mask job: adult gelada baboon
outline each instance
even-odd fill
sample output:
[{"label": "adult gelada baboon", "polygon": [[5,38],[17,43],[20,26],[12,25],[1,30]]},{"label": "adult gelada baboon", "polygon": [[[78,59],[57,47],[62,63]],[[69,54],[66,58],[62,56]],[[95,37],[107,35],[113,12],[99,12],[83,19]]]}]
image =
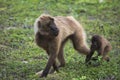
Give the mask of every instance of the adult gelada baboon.
[{"label": "adult gelada baboon", "polygon": [[[91,44],[90,53],[91,54],[87,55],[86,59],[86,63],[90,61],[91,58],[95,51],[99,52],[97,53],[99,54],[95,57],[102,56],[102,59],[108,61],[110,60],[108,54],[108,53],[112,48],[112,47],[109,41],[102,36],[98,35],[94,35],[93,37],[92,35]],[[92,59],[94,59],[93,57]]]},{"label": "adult gelada baboon", "polygon": [[[45,50],[49,56],[49,58],[47,64],[45,68],[40,76],[42,77],[46,77],[52,65],[54,70],[58,71],[58,68],[64,66],[65,66],[65,60],[63,54],[63,48],[65,43],[69,38],[72,42],[74,47],[79,53],[84,53],[82,54],[88,55],[90,51],[86,43],[86,36],[85,32],[83,28],[79,23],[77,20],[75,20],[72,16],[62,17],[64,16],[59,16],[53,17],[49,15],[42,14],[41,16],[37,18],[34,24],[35,38],[36,43],[37,45]],[[56,57],[59,60],[60,64],[58,67],[56,64]]]}]

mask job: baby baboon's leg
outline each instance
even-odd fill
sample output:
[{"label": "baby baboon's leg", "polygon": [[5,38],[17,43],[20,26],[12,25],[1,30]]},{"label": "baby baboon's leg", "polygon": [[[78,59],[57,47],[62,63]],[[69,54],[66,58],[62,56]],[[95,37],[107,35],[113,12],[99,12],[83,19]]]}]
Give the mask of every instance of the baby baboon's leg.
[{"label": "baby baboon's leg", "polygon": [[108,46],[106,46],[104,50],[104,52],[102,56],[104,56],[102,58],[107,61],[110,61],[108,54],[109,50],[110,52],[110,47]]},{"label": "baby baboon's leg", "polygon": [[84,54],[87,55],[90,53],[90,49],[88,47],[86,43],[85,36],[80,33],[82,32],[76,32],[71,38],[71,39],[73,43],[74,48],[79,52]]},{"label": "baby baboon's leg", "polygon": [[63,52],[65,51],[63,51],[64,45],[65,44],[61,45],[60,51],[59,51],[58,55],[58,59],[60,63],[59,67],[64,67],[65,65],[65,61]]}]

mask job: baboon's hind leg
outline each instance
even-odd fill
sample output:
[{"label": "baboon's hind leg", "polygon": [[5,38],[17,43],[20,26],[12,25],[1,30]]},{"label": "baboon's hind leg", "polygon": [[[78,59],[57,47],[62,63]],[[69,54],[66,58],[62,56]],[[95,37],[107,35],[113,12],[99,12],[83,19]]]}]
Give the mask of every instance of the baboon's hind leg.
[{"label": "baboon's hind leg", "polygon": [[58,57],[58,61],[59,59],[60,65],[57,67],[64,67],[65,65],[65,61],[64,57],[63,50],[64,45],[62,45],[59,52]]},{"label": "baboon's hind leg", "polygon": [[104,54],[102,55],[103,57],[102,56],[103,60],[110,61],[110,59],[108,55],[109,50],[110,52],[110,47],[108,46],[106,46],[104,50]]},{"label": "baboon's hind leg", "polygon": [[81,33],[81,31],[79,34],[79,32],[75,34],[71,37],[71,39],[73,43],[74,48],[80,53],[82,53],[86,55],[88,55],[90,53],[90,49],[88,47],[86,43],[85,38]]}]

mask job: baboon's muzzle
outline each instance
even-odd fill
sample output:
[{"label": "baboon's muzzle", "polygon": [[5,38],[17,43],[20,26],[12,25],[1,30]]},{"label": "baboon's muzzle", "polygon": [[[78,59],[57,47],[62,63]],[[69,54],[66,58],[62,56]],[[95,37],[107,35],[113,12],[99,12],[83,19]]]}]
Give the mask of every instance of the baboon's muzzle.
[{"label": "baboon's muzzle", "polygon": [[52,27],[51,30],[53,35],[56,36],[60,33],[59,32],[58,28]]}]

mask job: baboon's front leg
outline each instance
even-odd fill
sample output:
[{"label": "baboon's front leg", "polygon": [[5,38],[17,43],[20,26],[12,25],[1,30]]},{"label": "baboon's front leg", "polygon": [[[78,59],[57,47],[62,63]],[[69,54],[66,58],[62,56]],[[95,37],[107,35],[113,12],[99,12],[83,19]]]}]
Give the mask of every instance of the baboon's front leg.
[{"label": "baboon's front leg", "polygon": [[48,74],[51,67],[54,63],[57,55],[54,53],[52,54],[51,54],[48,60],[48,62],[45,68],[40,77],[46,77]]},{"label": "baboon's front leg", "polygon": [[[55,61],[52,66],[53,66],[53,67],[52,71],[51,69],[49,73],[52,73],[56,70],[58,73],[58,67],[56,63],[56,59]],[[46,51],[49,57],[50,54],[50,51],[49,50]]]},{"label": "baboon's front leg", "polygon": [[56,70],[58,72],[59,72],[58,67],[56,63],[56,61],[54,61],[53,66],[54,71],[53,72]]},{"label": "baboon's front leg", "polygon": [[57,72],[58,70],[58,69],[56,65],[56,61],[55,61],[59,51],[59,42],[57,42],[59,40],[56,40],[56,42],[54,40],[53,43],[51,42],[48,49],[49,57],[47,64],[41,75],[41,77],[46,77],[48,74],[51,67],[52,65],[53,67]]}]

